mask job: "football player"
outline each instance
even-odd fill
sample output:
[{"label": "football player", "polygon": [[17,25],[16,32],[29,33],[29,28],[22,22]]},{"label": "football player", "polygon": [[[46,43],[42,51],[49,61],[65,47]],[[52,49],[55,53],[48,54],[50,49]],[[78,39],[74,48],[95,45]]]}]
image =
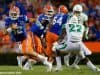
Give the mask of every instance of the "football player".
[{"label": "football player", "polygon": [[[54,42],[58,40],[60,33],[61,35],[63,25],[66,23],[68,15],[67,16],[68,11],[67,7],[63,5],[60,5],[58,8],[58,10],[57,15],[56,13],[53,19],[53,22],[48,32],[47,31],[46,40],[47,41],[46,44],[47,42],[46,54],[49,58],[50,61],[53,61],[53,54],[52,47]],[[58,64],[58,63],[57,62],[57,64]]]},{"label": "football player", "polygon": [[[46,41],[45,36],[47,31],[48,31],[50,24],[51,26],[51,21],[54,14],[54,10],[52,5],[46,4],[48,5],[45,5],[43,10],[45,11],[41,14],[39,16],[37,19],[36,23],[34,24],[33,25],[31,29],[32,33],[33,32],[35,36],[36,45],[35,45],[38,53],[40,53],[40,54],[44,52],[43,49],[43,47],[46,48]],[[41,43],[42,43],[42,44],[41,45]]]},{"label": "football player", "polygon": [[[86,31],[87,32],[85,28],[86,28],[84,24],[83,26],[83,22],[82,24],[81,22],[78,17],[79,17],[79,14],[80,12],[77,12],[78,14],[74,13],[70,18],[69,16],[69,19],[65,25],[66,33],[66,35],[65,35],[67,38],[65,42],[66,43],[59,44],[58,45],[59,41],[54,43],[53,50],[56,51],[57,56],[62,55],[60,54],[64,54],[71,53],[76,55],[81,59],[83,59],[88,67],[92,70],[98,72],[100,72],[100,69],[95,66],[89,59],[86,55],[86,53],[89,54],[91,54],[91,51],[83,44],[82,40],[84,35],[86,35]],[[81,5],[77,5],[74,7],[78,7],[81,8],[81,12],[82,11],[82,9]],[[61,67],[61,65],[59,66],[58,64],[58,67]],[[74,11],[74,8],[73,9]]]},{"label": "football player", "polygon": [[[6,29],[9,34],[11,34],[12,41],[16,42],[16,46],[18,46],[17,50],[16,48],[17,52],[22,53],[22,43],[27,37],[27,35],[25,27],[26,24],[24,24],[28,22],[26,21],[28,21],[26,16],[20,16],[20,11],[18,7],[15,6],[11,8],[9,12],[9,16],[10,17],[6,18],[5,22],[6,20]],[[47,58],[35,52],[30,53],[29,51],[27,54],[31,54],[36,57],[42,62],[43,62],[43,64],[47,65],[50,70],[52,68],[52,66],[47,60]],[[22,59],[20,56],[18,58],[18,64],[21,65],[22,66],[23,57]],[[19,61],[19,60],[20,58],[22,60]],[[25,61],[28,61],[26,58]],[[19,64],[19,62],[21,63],[21,64]],[[23,54],[25,54],[24,52]]]}]

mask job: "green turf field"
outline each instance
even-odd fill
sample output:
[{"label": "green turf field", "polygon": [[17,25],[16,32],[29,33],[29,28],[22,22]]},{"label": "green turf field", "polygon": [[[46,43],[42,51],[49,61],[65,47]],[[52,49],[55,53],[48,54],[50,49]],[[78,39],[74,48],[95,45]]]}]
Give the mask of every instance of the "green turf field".
[{"label": "green turf field", "polygon": [[[89,69],[84,65],[80,65],[81,69],[79,70],[74,69],[70,68],[66,68],[64,65],[63,69],[64,67],[63,71],[57,72],[46,72],[46,68],[44,66],[40,66],[34,65],[32,70],[28,71],[21,70],[19,67],[15,66],[0,66],[0,75],[100,75],[100,73],[98,73],[94,72]],[[100,65],[96,65],[99,67],[100,67]]]}]

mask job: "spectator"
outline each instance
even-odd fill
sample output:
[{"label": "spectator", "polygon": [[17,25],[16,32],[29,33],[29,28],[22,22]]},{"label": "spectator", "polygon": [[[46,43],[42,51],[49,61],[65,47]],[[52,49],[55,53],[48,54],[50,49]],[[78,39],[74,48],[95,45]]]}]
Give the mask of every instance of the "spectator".
[{"label": "spectator", "polygon": [[0,6],[0,18],[5,12],[4,7],[1,5]]},{"label": "spectator", "polygon": [[95,19],[93,15],[89,15],[88,18],[89,18],[88,23],[89,27],[90,27],[94,26],[95,22]]},{"label": "spectator", "polygon": [[92,0],[88,0],[87,2],[87,6],[89,10],[88,11],[88,15],[94,15],[95,13],[95,9],[93,8],[95,8]]},{"label": "spectator", "polygon": [[9,13],[9,9],[13,7],[14,6],[15,6],[19,7],[20,11],[21,16],[22,15],[26,15],[26,10],[23,3],[19,0],[19,1],[14,0],[12,1],[8,2],[10,1],[6,2],[7,7],[6,5],[6,12],[7,16]]},{"label": "spectator", "polygon": [[34,17],[35,11],[34,13],[34,8],[31,4],[30,6],[28,6],[27,10],[27,14],[28,18],[30,18]]},{"label": "spectator", "polygon": [[[96,5],[95,12],[96,10],[95,17],[96,19],[100,19],[100,4]],[[100,2],[99,1],[99,3],[100,3]]]},{"label": "spectator", "polygon": [[99,41],[100,41],[100,23],[99,19],[97,19],[94,26],[90,27],[90,31],[89,36],[91,41],[94,41],[92,40],[96,41],[94,40]]}]

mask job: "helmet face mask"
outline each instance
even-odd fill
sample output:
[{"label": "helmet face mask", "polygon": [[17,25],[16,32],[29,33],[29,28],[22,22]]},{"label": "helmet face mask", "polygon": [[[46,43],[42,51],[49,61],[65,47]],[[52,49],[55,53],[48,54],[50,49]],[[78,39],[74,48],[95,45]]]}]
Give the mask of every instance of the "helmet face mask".
[{"label": "helmet face mask", "polygon": [[47,17],[52,17],[54,15],[54,11],[47,11],[47,14],[45,14],[49,16]]},{"label": "helmet face mask", "polygon": [[17,20],[19,18],[20,12],[19,8],[18,7],[14,7],[10,9],[9,13],[9,17],[13,20]]},{"label": "helmet face mask", "polygon": [[10,18],[13,20],[17,20],[19,16],[17,13],[10,13]]},{"label": "helmet face mask", "polygon": [[77,17],[78,16],[82,13],[79,11],[74,11],[74,15],[75,13]]}]

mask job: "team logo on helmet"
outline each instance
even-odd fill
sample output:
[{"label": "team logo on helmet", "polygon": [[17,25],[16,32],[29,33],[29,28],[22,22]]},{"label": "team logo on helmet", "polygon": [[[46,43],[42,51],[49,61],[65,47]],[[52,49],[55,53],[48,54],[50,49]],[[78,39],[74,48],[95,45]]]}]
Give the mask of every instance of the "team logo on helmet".
[{"label": "team logo on helmet", "polygon": [[68,10],[66,6],[62,5],[60,5],[58,9],[58,12],[62,13],[66,13],[64,14],[68,13]]}]

